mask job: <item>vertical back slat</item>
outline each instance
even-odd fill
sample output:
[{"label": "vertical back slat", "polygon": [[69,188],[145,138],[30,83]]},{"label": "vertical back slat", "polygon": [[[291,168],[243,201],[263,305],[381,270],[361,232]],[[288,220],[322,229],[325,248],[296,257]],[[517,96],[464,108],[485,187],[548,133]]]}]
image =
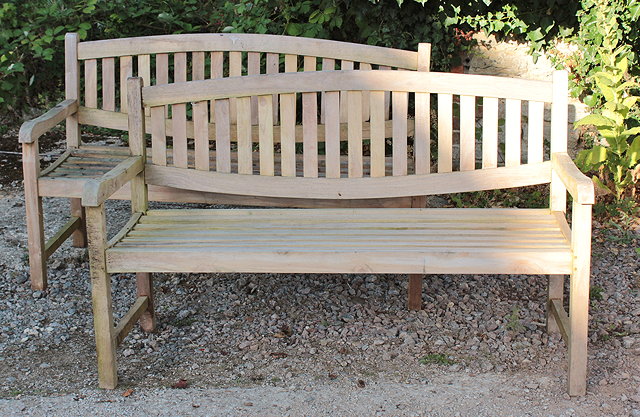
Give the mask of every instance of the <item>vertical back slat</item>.
[{"label": "vertical back slat", "polygon": [[393,176],[407,175],[407,122],[408,100],[408,93],[404,92],[392,92],[392,110],[393,114],[392,119],[392,158],[393,162],[392,169]]},{"label": "vertical back slat", "polygon": [[438,94],[438,147],[437,151],[438,155],[438,172],[441,173],[452,172],[452,153],[453,143],[452,139],[453,127],[452,125],[453,121],[453,98],[452,94]]},{"label": "vertical back slat", "polygon": [[539,102],[529,101],[528,126],[528,136],[527,163],[538,163],[543,161],[543,139],[544,117],[544,102]]},{"label": "vertical back slat", "polygon": [[115,58],[104,58],[102,61],[102,106],[103,110],[111,111],[115,111]]},{"label": "vertical back slat", "polygon": [[370,94],[370,163],[371,177],[381,177],[385,176],[386,161],[385,148],[385,92],[381,91],[372,91]]},{"label": "vertical back slat", "polygon": [[428,174],[430,171],[430,93],[415,93],[415,123],[414,146],[414,152],[415,174]]},{"label": "vertical back slat", "polygon": [[[335,70],[335,59],[329,58],[322,58],[322,71],[328,71]],[[323,92],[321,98],[320,124],[325,124],[326,102],[326,94],[327,93]]]},{"label": "vertical back slat", "polygon": [[[172,124],[173,146],[173,165],[180,168],[188,168],[188,158],[186,122],[187,113],[185,103],[181,103],[172,105]],[[174,82],[178,83],[187,81],[187,54],[183,52],[174,54]]]},{"label": "vertical back slat", "polygon": [[[391,93],[387,91],[386,93],[385,91],[385,120],[389,120],[390,116],[391,98]],[[387,66],[381,66],[383,65],[379,66],[379,70],[391,70],[391,67]]]},{"label": "vertical back slat", "polygon": [[174,55],[174,83],[187,82],[187,53],[179,52]]},{"label": "vertical back slat", "polygon": [[[231,77],[242,76],[242,53],[238,51],[229,52],[229,76]],[[236,98],[230,98],[230,118],[231,124],[236,124],[237,120]]]},{"label": "vertical back slat", "polygon": [[[302,100],[303,146],[303,177],[318,177],[318,149],[317,126],[317,93],[302,93]],[[304,56],[304,72],[316,71],[316,57],[308,56]]]},{"label": "vertical back slat", "polygon": [[475,96],[470,96],[462,95],[460,98],[460,171],[469,171],[475,169],[475,118],[476,100]]},{"label": "vertical back slat", "polygon": [[483,97],[483,119],[482,152],[482,168],[497,168],[498,141],[498,98]]},{"label": "vertical back slat", "polygon": [[339,107],[340,93],[336,91],[332,91],[324,93],[325,117],[325,174],[327,178],[340,178],[341,174],[340,151],[340,122]]},{"label": "vertical back slat", "polygon": [[169,55],[165,53],[157,54],[156,57],[155,73],[156,77],[156,85],[161,85],[169,83]]},{"label": "vertical back slat", "polygon": [[[340,119],[341,123],[347,123],[350,113],[347,107],[348,104],[347,91],[341,91]],[[354,70],[354,61],[342,60],[340,65],[341,70]]]},{"label": "vertical back slat", "polygon": [[297,55],[294,55],[289,54],[285,55],[285,72],[297,72],[298,69],[297,65]]},{"label": "vertical back slat", "polygon": [[[256,75],[260,74],[260,52],[249,52],[247,60],[247,75]],[[258,124],[258,96],[252,96],[251,98],[252,120],[252,124]]]},{"label": "vertical back slat", "polygon": [[[275,53],[267,53],[266,60],[266,74],[275,74],[279,73],[279,54]],[[274,124],[277,125],[278,123],[278,95],[274,93],[273,98],[273,116]]]},{"label": "vertical back slat", "polygon": [[[363,96],[362,100],[363,104],[363,121],[369,120],[370,108],[369,109],[370,103],[370,91],[363,91]],[[371,64],[367,63],[361,62],[358,70],[364,71],[368,71],[372,70]]]},{"label": "vertical back slat", "polygon": [[194,140],[195,162],[195,169],[207,171],[210,169],[209,156],[209,128],[208,101],[201,101],[193,104]]},{"label": "vertical back slat", "polygon": [[126,114],[128,110],[127,97],[127,78],[132,77],[133,73],[133,60],[131,56],[120,56],[120,111]]},{"label": "vertical back slat", "polygon": [[259,129],[259,147],[260,169],[260,175],[266,175],[273,176],[275,172],[274,167],[274,150],[273,127],[273,111],[272,107],[273,103],[273,99],[271,95],[262,95],[258,97]]},{"label": "vertical back slat", "polygon": [[[229,173],[231,172],[231,160],[230,153],[231,143],[230,108],[230,104],[228,99],[222,100],[215,100],[215,129],[216,151],[216,172]],[[240,153],[240,146],[238,150]]]},{"label": "vertical back slat", "polygon": [[[144,55],[139,55],[137,59],[138,59],[138,76],[142,78],[145,86],[151,86],[151,59],[150,55],[146,54]],[[149,116],[150,112],[148,107],[145,107],[145,115]]]},{"label": "vertical back slat", "polygon": [[242,97],[237,99],[236,105],[237,113],[237,136],[238,158],[238,173],[249,175],[253,174],[252,145],[253,147],[252,138],[251,111],[250,97]]},{"label": "vertical back slat", "polygon": [[296,117],[296,98],[295,94],[281,94],[280,99],[281,136],[280,138],[281,154],[281,176],[296,177],[296,157],[295,153]]},{"label": "vertical back slat", "polygon": [[193,52],[192,57],[192,80],[205,80],[205,53],[200,51],[196,51],[198,52]]},{"label": "vertical back slat", "polygon": [[[211,52],[210,75],[211,79],[223,78],[223,68],[224,56],[223,52],[218,51],[218,52]],[[210,104],[210,119],[213,123],[215,119],[215,101],[212,100]]]},{"label": "vertical back slat", "polygon": [[151,57],[147,54],[137,56],[138,62],[138,76],[142,78],[145,86],[151,86]]},{"label": "vertical back slat", "polygon": [[154,165],[167,166],[167,157],[165,116],[165,110],[164,106],[151,107],[150,114],[151,112],[151,126],[152,148],[152,161]]},{"label": "vertical back slat", "polygon": [[84,60],[85,81],[84,85],[85,89],[85,106],[89,108],[97,108],[97,60],[95,59]]},{"label": "vertical back slat", "polygon": [[363,177],[363,154],[362,131],[362,94],[358,91],[348,91],[346,96],[348,109],[348,117],[347,121],[348,125],[348,177]]},{"label": "vertical back slat", "polygon": [[522,108],[520,100],[510,99],[506,99],[505,110],[505,167],[521,165],[521,118]]},{"label": "vertical back slat", "polygon": [[[156,80],[156,85],[161,85],[169,83],[169,55],[165,53],[163,54],[156,54],[155,72]],[[168,117],[168,106],[165,106],[165,117]]]}]

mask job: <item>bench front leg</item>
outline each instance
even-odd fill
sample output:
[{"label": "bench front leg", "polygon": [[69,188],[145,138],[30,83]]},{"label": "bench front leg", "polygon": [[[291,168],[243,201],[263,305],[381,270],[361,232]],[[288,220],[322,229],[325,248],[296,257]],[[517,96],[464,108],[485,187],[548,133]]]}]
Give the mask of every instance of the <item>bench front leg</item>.
[{"label": "bench front leg", "polygon": [[573,205],[572,236],[573,265],[570,279],[569,310],[570,333],[568,342],[569,352],[568,387],[569,395],[576,396],[586,395],[587,371],[588,312],[589,306],[590,269],[592,206],[588,204],[581,204],[574,201]]},{"label": "bench front leg", "polygon": [[87,223],[87,232],[89,244],[89,253],[91,285],[95,335],[97,354],[99,387],[113,390],[117,384],[116,346],[112,304],[111,281],[106,266],[106,252],[107,242],[105,213],[103,204],[98,207],[86,207]]},{"label": "bench front leg", "polygon": [[38,181],[40,170],[39,148],[37,139],[32,142],[22,144],[22,149],[26,222],[28,237],[28,244],[30,275],[31,287],[35,290],[45,290],[47,286],[47,278],[44,227],[42,204],[42,199],[39,194]]}]

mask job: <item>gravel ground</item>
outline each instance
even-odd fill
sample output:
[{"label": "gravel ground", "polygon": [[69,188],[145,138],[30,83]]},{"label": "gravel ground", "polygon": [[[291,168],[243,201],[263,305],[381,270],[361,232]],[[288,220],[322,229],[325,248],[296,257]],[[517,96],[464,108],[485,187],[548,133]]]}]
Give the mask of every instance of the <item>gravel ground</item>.
[{"label": "gravel ground", "polygon": [[[403,275],[358,275],[156,274],[155,279],[158,332],[148,335],[135,328],[118,351],[120,386],[110,393],[97,389],[87,258],[85,250],[64,245],[50,260],[50,288],[45,293],[29,289],[23,200],[18,182],[0,187],[0,273],[0,415],[251,415],[506,415],[577,416],[614,415],[640,417],[640,264],[635,248],[640,247],[640,231],[628,232],[595,226],[593,252],[588,395],[574,400],[565,395],[566,349],[563,340],[544,332],[546,280],[543,276],[432,275],[424,278],[424,311],[412,312],[405,309],[407,280]],[[133,275],[113,275],[115,316],[123,316],[136,295]],[[66,221],[67,201],[54,199],[44,201],[48,236]],[[108,219],[127,220],[128,203],[110,201]]]}]

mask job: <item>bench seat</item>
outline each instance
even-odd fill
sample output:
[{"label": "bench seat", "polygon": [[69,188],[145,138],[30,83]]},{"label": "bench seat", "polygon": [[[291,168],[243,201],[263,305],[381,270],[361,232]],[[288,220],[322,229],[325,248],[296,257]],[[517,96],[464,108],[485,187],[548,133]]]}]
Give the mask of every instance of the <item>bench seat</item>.
[{"label": "bench seat", "polygon": [[438,273],[567,274],[571,272],[571,249],[561,219],[546,209],[408,209],[314,209],[154,210],[134,217],[106,251],[108,272],[242,272],[265,273]]}]

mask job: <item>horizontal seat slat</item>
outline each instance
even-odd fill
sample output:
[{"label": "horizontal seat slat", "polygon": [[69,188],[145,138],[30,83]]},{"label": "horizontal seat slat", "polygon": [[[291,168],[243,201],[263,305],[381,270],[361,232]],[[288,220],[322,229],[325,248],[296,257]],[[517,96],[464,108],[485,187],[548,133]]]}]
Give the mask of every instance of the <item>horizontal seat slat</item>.
[{"label": "horizontal seat slat", "polygon": [[[124,272],[128,269],[147,272],[178,271],[203,272],[207,270],[226,272],[329,272],[429,273],[463,272],[466,264],[476,273],[559,273],[571,267],[570,244],[562,233],[558,218],[548,210],[486,209],[382,209],[287,210],[270,209],[264,210],[170,210],[151,211],[107,252],[110,272]],[[166,257],[168,251],[179,255],[178,264],[163,260],[161,254]],[[329,254],[335,256],[330,265],[322,265],[321,260]],[[398,259],[406,260],[406,264],[398,266]],[[305,257],[309,264],[301,263]],[[183,259],[191,259],[191,264]]]}]

